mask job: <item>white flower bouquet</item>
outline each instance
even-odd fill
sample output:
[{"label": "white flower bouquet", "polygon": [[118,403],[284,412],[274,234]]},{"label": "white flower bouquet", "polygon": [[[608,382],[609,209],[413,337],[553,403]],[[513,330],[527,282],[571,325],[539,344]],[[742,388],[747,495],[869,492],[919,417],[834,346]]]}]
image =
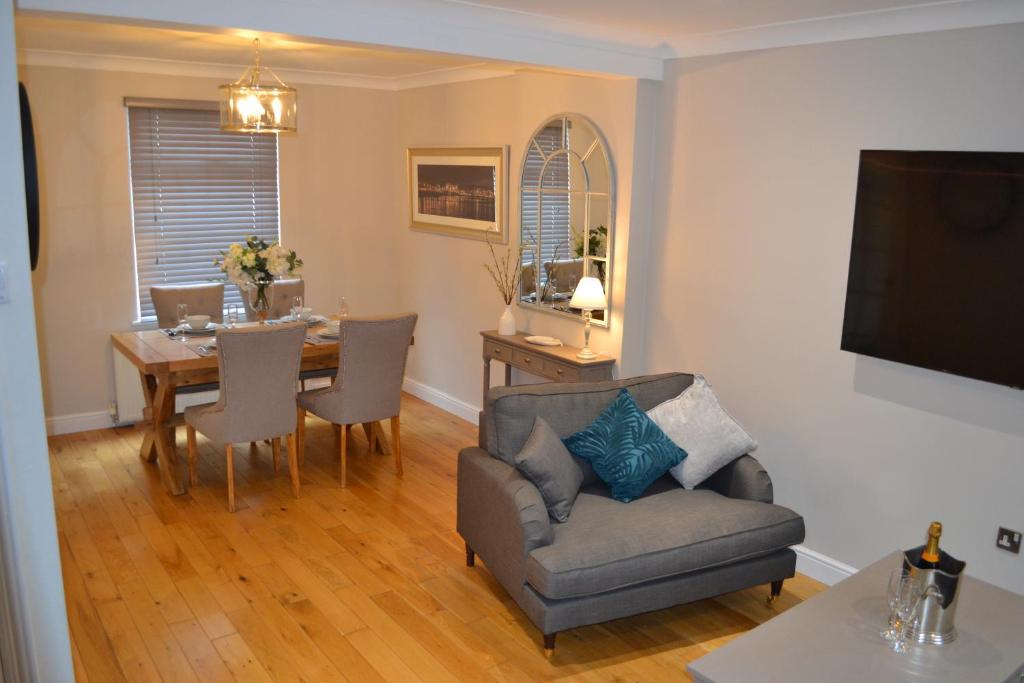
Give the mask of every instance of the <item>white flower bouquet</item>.
[{"label": "white flower bouquet", "polygon": [[287,249],[278,243],[269,244],[265,241],[254,236],[248,238],[244,244],[232,243],[226,252],[221,252],[222,258],[216,262],[229,280],[244,290],[249,291],[252,307],[263,317],[270,307],[267,291],[275,279],[298,275],[303,263],[294,250]]}]

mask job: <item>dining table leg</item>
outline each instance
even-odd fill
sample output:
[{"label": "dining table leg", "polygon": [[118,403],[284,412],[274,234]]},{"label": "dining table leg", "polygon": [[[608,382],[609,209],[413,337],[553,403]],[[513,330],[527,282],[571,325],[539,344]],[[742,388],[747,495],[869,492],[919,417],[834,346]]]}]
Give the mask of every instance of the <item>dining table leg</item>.
[{"label": "dining table leg", "polygon": [[[139,371],[145,403],[143,414],[144,419],[152,422],[154,410],[153,408],[157,385],[155,376]],[[157,458],[157,454],[156,443],[154,437],[155,432],[152,428],[145,431],[140,450],[140,457],[148,462],[156,462]]]},{"label": "dining table leg", "polygon": [[174,495],[182,495],[185,491],[180,463],[177,457],[176,444],[171,442],[169,426],[174,415],[175,405],[176,387],[167,376],[158,376],[156,380],[156,390],[153,400],[152,432],[157,454],[157,462],[162,482],[167,490]]}]

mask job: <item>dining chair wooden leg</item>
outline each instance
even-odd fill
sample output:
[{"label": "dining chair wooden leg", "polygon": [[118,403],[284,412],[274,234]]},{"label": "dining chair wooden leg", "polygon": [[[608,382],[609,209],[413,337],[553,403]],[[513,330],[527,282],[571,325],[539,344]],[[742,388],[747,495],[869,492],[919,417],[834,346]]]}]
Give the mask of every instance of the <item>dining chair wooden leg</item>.
[{"label": "dining chair wooden leg", "polygon": [[333,431],[334,435],[334,441],[335,449],[337,452],[340,448],[341,442],[341,426],[336,424],[332,424]]},{"label": "dining chair wooden leg", "polygon": [[352,437],[352,433],[353,425],[344,425],[344,435],[345,439],[349,444],[350,447],[353,442]]},{"label": "dining chair wooden leg", "polygon": [[300,496],[300,483],[299,462],[297,448],[297,436],[294,432],[287,436],[287,445],[289,465],[289,469],[293,494],[296,498]]},{"label": "dining chair wooden leg", "polygon": [[305,408],[299,407],[297,411],[296,445],[299,465],[304,464],[305,432],[306,412]]},{"label": "dining chair wooden leg", "polygon": [[227,477],[228,499],[228,508],[229,512],[235,512],[234,470],[233,469],[233,444],[226,444],[226,461]]},{"label": "dining chair wooden leg", "polygon": [[191,425],[187,425],[187,457],[189,480],[190,487],[194,487],[198,485],[197,465],[197,454],[196,431]]},{"label": "dining chair wooden leg", "polygon": [[396,415],[390,419],[391,426],[392,446],[394,452],[396,473],[400,478],[403,474],[403,470],[401,456],[400,427],[400,417]]},{"label": "dining chair wooden leg", "polygon": [[280,445],[280,437],[274,437],[271,442],[272,451],[273,468],[276,475],[279,471]]},{"label": "dining chair wooden leg", "polygon": [[346,424],[345,435],[340,438],[340,479],[342,488],[347,488],[347,470],[348,432],[348,427]]},{"label": "dining chair wooden leg", "polygon": [[368,439],[369,451],[371,454],[375,452],[377,448],[377,436],[376,423],[371,423],[371,427],[369,430]]}]

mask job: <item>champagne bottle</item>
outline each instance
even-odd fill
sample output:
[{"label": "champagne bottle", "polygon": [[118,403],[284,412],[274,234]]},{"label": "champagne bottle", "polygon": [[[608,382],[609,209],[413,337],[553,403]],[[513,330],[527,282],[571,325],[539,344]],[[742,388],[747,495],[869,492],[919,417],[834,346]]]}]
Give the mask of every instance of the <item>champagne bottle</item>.
[{"label": "champagne bottle", "polygon": [[934,569],[938,568],[940,560],[939,538],[942,532],[942,524],[936,521],[930,524],[928,531],[928,539],[917,566],[922,569]]}]

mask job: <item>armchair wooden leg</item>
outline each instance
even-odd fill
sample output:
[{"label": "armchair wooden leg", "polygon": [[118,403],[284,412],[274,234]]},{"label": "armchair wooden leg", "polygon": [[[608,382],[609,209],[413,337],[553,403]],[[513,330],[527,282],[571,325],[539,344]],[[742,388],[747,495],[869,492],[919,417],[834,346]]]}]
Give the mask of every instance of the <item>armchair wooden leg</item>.
[{"label": "armchair wooden leg", "polygon": [[194,487],[198,485],[197,465],[197,454],[196,433],[194,428],[190,424],[187,427],[187,455],[189,482],[190,487]]},{"label": "armchair wooden leg", "polygon": [[345,425],[345,434],[339,438],[340,446],[339,445],[340,455],[340,479],[342,488],[347,488],[347,464],[348,436],[349,426]]},{"label": "armchair wooden leg", "polygon": [[305,430],[306,414],[306,410],[300,406],[298,409],[296,435],[298,458],[298,462],[300,466],[304,463]]},{"label": "armchair wooden leg", "polygon": [[226,444],[226,462],[227,476],[228,498],[228,508],[229,512],[235,512],[235,499],[234,482],[233,459],[233,444]]},{"label": "armchair wooden leg", "polygon": [[280,445],[280,437],[273,438],[271,443],[272,447],[272,452],[273,468],[276,475],[279,471]]},{"label": "armchair wooden leg", "polygon": [[776,602],[781,594],[784,580],[779,580],[771,582],[770,593],[766,601],[769,606]]},{"label": "armchair wooden leg", "polygon": [[543,637],[544,641],[544,648],[546,653],[550,654],[554,650],[557,632],[554,633],[546,634],[545,633]]},{"label": "armchair wooden leg", "polygon": [[465,544],[466,560],[466,567],[475,567],[475,553],[468,543]]},{"label": "armchair wooden leg", "polygon": [[299,497],[300,489],[300,480],[298,455],[296,442],[298,437],[293,433],[288,435],[287,450],[288,448],[289,469],[293,494],[295,497]]},{"label": "armchair wooden leg", "polygon": [[257,451],[257,445],[255,441],[250,441],[249,445],[250,449],[250,456],[255,456]]},{"label": "armchair wooden leg", "polygon": [[394,453],[396,474],[400,477],[403,475],[403,470],[401,456],[400,427],[400,417],[396,415],[390,419],[392,442],[393,440],[392,449]]}]

